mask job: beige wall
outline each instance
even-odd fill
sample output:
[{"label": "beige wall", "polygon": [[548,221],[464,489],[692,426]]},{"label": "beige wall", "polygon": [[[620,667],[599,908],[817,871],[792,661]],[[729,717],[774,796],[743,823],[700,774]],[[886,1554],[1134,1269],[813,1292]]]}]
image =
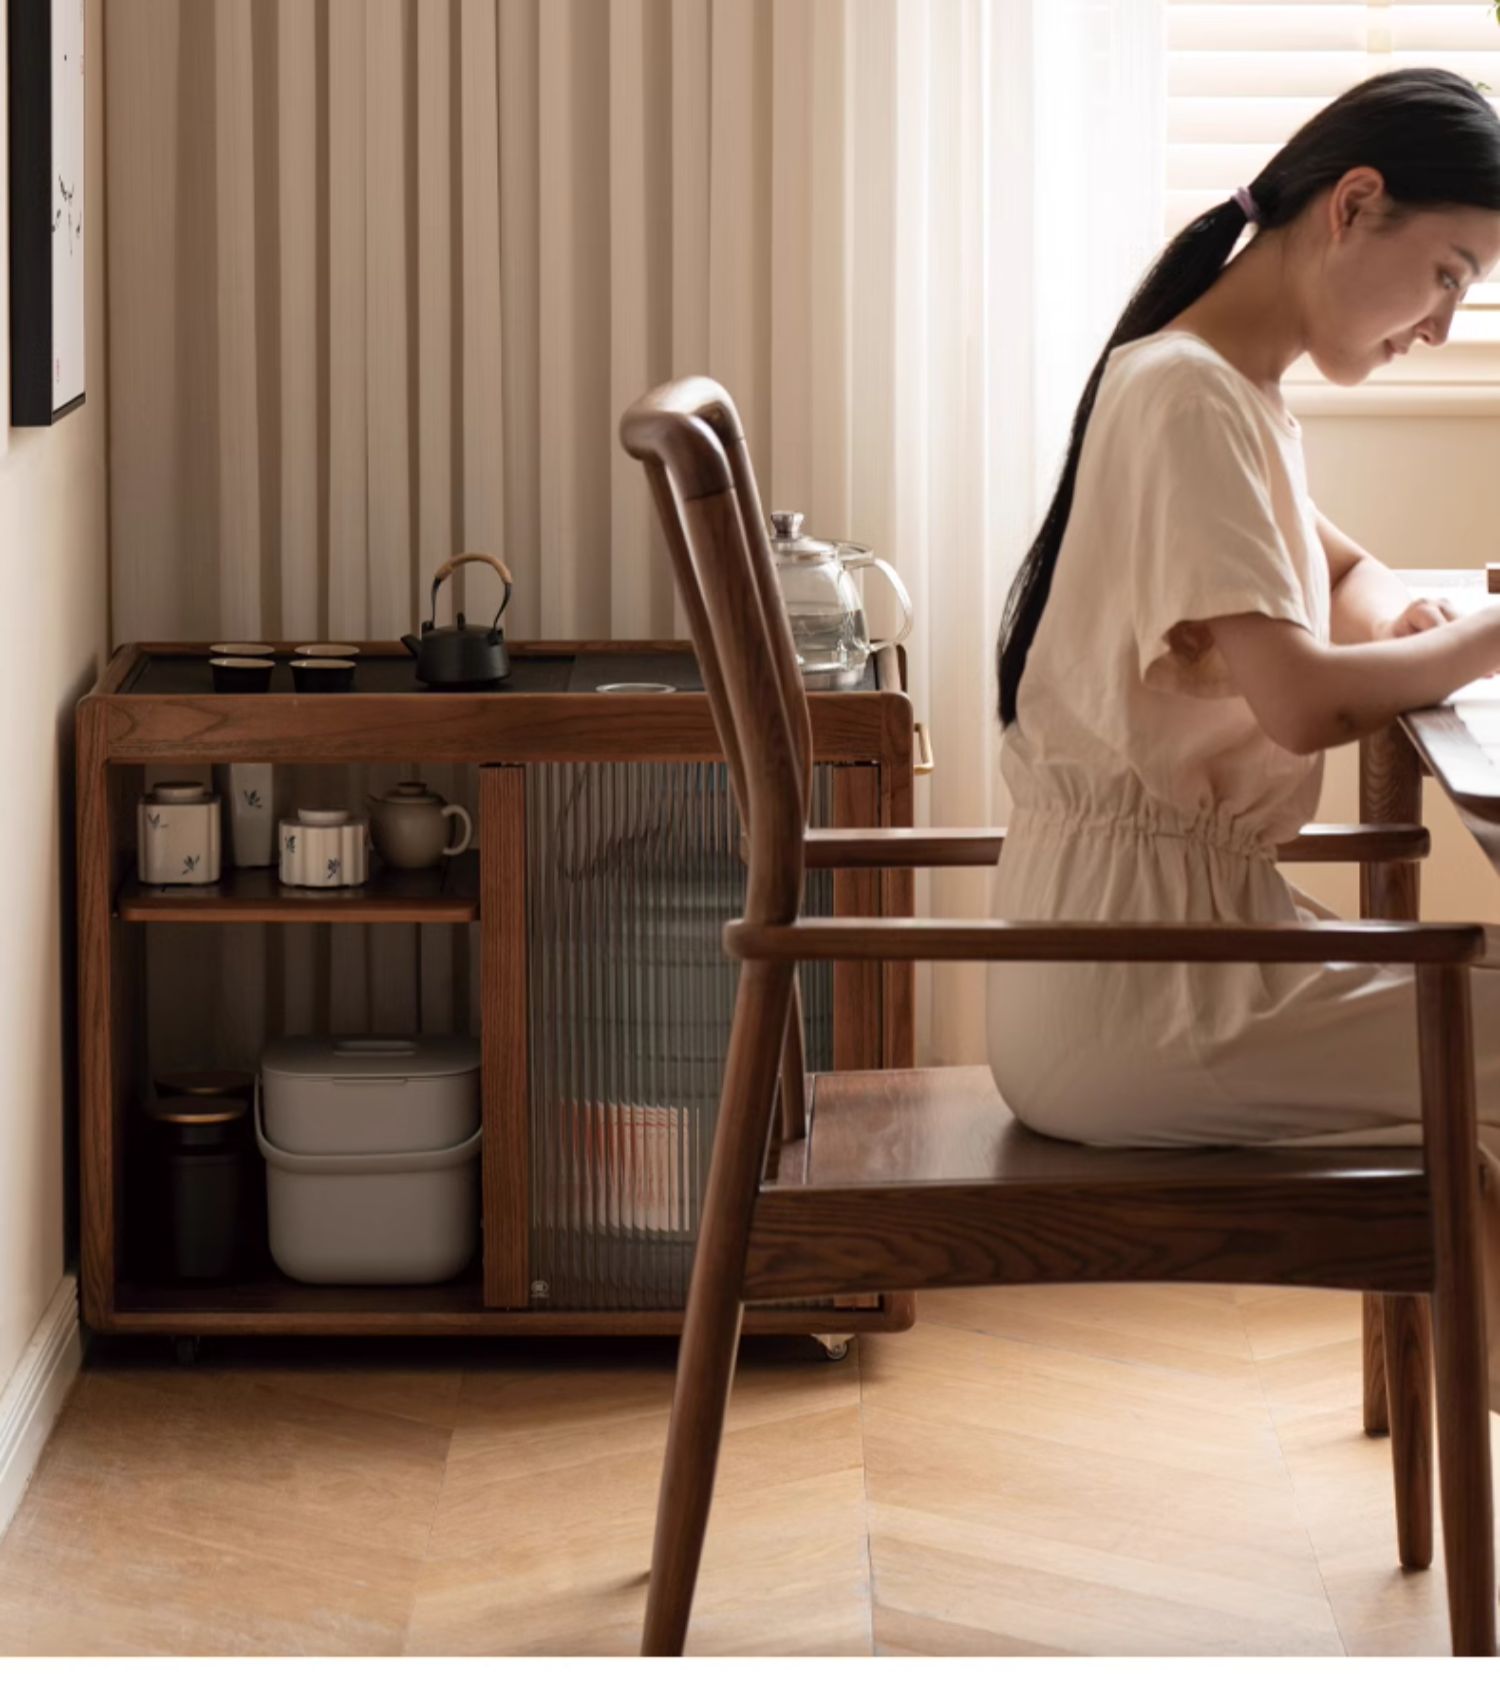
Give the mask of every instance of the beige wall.
[{"label": "beige wall", "polygon": [[[1500,452],[1500,416],[1318,416],[1304,417],[1306,454],[1312,496],[1329,518],[1395,568],[1476,568],[1500,556],[1500,484],[1493,467]],[[1440,791],[1430,782],[1424,784],[1425,818],[1434,836],[1433,856],[1423,871],[1422,915],[1429,919],[1470,918],[1500,923],[1500,881]],[[1353,747],[1330,752],[1320,821],[1354,821],[1358,815],[1357,757]],[[1358,914],[1356,871],[1303,866],[1293,873],[1298,884],[1345,915]]]},{"label": "beige wall", "polygon": [[[0,780],[3,784],[4,873],[0,877],[0,1389],[62,1279],[65,1247],[64,1148],[73,1099],[71,729],[74,701],[92,684],[107,643],[105,391],[100,0],[88,0],[88,89],[85,227],[87,254],[87,401],[51,430],[0,431],[0,568],[4,569],[6,616],[0,676]],[[0,240],[0,417],[9,417],[8,246]],[[0,122],[0,236],[4,235],[6,182],[4,125]],[[6,39],[6,0],[0,0],[0,44]]]}]

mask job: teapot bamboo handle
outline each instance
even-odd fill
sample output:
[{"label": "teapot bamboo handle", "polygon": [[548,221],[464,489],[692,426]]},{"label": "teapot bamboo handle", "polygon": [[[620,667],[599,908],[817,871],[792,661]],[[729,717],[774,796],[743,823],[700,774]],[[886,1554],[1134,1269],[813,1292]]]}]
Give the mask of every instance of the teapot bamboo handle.
[{"label": "teapot bamboo handle", "polygon": [[440,585],[452,575],[458,566],[471,561],[486,563],[496,571],[507,585],[511,585],[513,579],[507,567],[498,557],[480,552],[467,552],[462,554],[455,555],[439,566],[434,577],[434,586]]},{"label": "teapot bamboo handle", "polygon": [[431,592],[432,619],[435,624],[438,591],[443,582],[449,579],[460,565],[472,561],[485,563],[495,570],[504,584],[504,592],[500,606],[496,613],[493,626],[497,629],[512,592],[513,579],[506,565],[496,556],[480,552],[467,552],[452,556],[438,568],[433,578]]}]

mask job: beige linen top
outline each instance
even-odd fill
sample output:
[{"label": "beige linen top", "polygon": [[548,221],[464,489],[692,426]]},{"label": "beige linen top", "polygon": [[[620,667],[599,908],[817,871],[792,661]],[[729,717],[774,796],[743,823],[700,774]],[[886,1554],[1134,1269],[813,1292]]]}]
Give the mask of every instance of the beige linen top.
[{"label": "beige linen top", "polygon": [[1002,738],[1002,772],[1018,811],[1068,812],[1087,824],[1104,817],[1175,832],[1182,828],[1243,847],[1269,847],[1294,835],[1316,812],[1323,758],[1291,754],[1269,739],[1230,682],[1221,654],[1195,622],[1250,611],[1297,623],[1325,641],[1329,636],[1330,578],[1307,489],[1300,425],[1278,414],[1268,397],[1204,341],[1187,331],[1166,330],[1112,352],[1085,435],[1072,508],[1049,597],[1019,690],[1018,721]]}]

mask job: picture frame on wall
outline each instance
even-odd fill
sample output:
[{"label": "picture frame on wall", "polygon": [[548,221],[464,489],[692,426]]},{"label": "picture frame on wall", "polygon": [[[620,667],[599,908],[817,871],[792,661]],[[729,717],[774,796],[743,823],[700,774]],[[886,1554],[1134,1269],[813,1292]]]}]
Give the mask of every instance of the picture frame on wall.
[{"label": "picture frame on wall", "polygon": [[7,60],[9,192],[11,425],[17,427],[51,425],[84,403],[85,394],[84,177],[85,137],[85,0],[8,0]]}]

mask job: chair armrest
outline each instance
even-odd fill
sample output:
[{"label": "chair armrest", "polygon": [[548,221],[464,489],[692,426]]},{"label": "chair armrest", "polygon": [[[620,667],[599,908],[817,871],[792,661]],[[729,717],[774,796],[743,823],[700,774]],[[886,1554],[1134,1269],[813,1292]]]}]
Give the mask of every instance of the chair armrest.
[{"label": "chair armrest", "polygon": [[1006,835],[1005,828],[890,828],[808,829],[804,836],[804,860],[806,869],[863,869],[933,866],[983,866],[997,864]]},{"label": "chair armrest", "polygon": [[1269,924],[1218,924],[1018,922],[989,919],[946,921],[923,918],[834,918],[806,918],[784,926],[731,921],[723,929],[725,952],[739,960],[822,961],[1363,962],[1459,965],[1474,962],[1486,953],[1486,933],[1480,924],[1361,921]]},{"label": "chair armrest", "polygon": [[[1007,835],[1004,828],[810,828],[804,835],[804,859],[807,869],[887,869],[909,867],[991,866],[998,862]],[[1281,862],[1403,862],[1423,860],[1430,855],[1430,835],[1423,826],[1412,824],[1311,824],[1277,850]]]},{"label": "chair armrest", "polygon": [[1285,862],[1406,862],[1427,859],[1431,850],[1431,838],[1427,828],[1416,824],[1311,824],[1304,827],[1295,838],[1278,846],[1278,860]]}]

